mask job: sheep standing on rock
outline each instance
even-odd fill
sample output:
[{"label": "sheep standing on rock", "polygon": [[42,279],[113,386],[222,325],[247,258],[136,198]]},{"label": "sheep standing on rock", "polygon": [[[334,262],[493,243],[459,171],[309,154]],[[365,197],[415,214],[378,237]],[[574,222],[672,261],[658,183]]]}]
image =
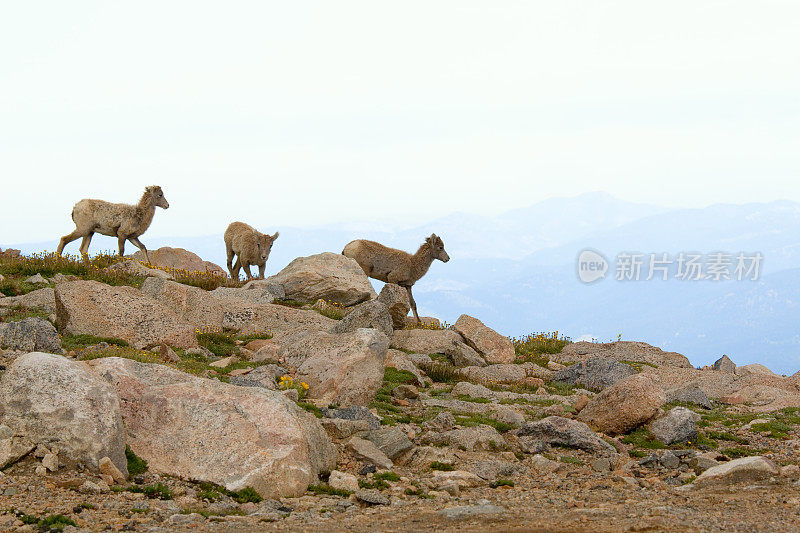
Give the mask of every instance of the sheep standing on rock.
[{"label": "sheep standing on rock", "polygon": [[146,247],[138,239],[149,227],[153,219],[156,207],[167,209],[169,205],[160,186],[148,186],[137,205],[108,202],[94,199],[84,199],[75,204],[72,211],[72,218],[77,228],[73,232],[61,238],[56,253],[60,255],[66,245],[80,237],[83,238],[80,248],[81,255],[86,257],[91,240],[94,233],[118,238],[119,254],[123,257],[125,241],[128,240],[144,252],[145,260],[149,263]]},{"label": "sheep standing on rock", "polygon": [[[264,279],[265,265],[274,242],[279,236],[278,231],[273,235],[263,234],[243,222],[234,222],[229,225],[224,235],[227,255],[227,266],[232,279],[239,280],[239,269],[243,266],[249,281],[252,277],[250,266],[255,265],[259,267],[259,279]],[[236,265],[233,264],[233,255],[237,256]]]},{"label": "sheep standing on rock", "polygon": [[369,277],[388,283],[394,283],[406,288],[411,306],[417,323],[421,323],[411,289],[414,283],[424,276],[435,258],[447,263],[450,258],[444,248],[442,239],[433,233],[420,247],[417,252],[413,255],[403,251],[387,247],[376,242],[367,240],[355,240],[347,244],[343,250],[342,254],[355,260]]}]

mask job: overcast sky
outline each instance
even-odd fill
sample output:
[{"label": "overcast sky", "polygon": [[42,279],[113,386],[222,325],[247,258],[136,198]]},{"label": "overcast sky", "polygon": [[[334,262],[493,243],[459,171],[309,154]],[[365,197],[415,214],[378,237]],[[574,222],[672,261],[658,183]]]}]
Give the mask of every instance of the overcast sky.
[{"label": "overcast sky", "polygon": [[456,211],[492,214],[549,198],[602,190],[628,200],[679,206],[800,198],[800,4],[796,1],[609,1],[263,2],[4,2],[0,18],[0,244],[56,238],[72,230],[71,205],[85,196],[134,203],[146,185],[161,184],[172,207],[155,217],[151,235],[219,234],[235,218],[270,227],[317,224],[341,220],[398,217],[421,220]]}]

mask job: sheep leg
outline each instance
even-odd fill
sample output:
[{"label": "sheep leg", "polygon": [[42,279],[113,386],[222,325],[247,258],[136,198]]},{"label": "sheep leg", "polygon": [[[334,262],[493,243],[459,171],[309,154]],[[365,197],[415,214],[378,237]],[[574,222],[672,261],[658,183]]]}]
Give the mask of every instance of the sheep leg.
[{"label": "sheep leg", "polygon": [[259,279],[264,279],[265,275],[265,262],[264,264],[259,266]]},{"label": "sheep leg", "polygon": [[[147,264],[151,263],[149,261],[148,252],[145,246],[141,241],[139,241],[138,237],[130,237],[128,240],[136,246],[142,251],[145,256],[145,260]],[[124,247],[124,242],[123,245]]]},{"label": "sheep leg", "polygon": [[118,235],[118,242],[119,256],[122,257],[124,256],[124,252],[125,242],[127,237],[124,235]]},{"label": "sheep leg", "polygon": [[227,266],[232,278],[234,277],[233,272],[233,259],[234,253],[232,247],[226,244]]},{"label": "sheep leg", "polygon": [[250,267],[251,267],[250,263],[247,261],[243,261],[242,264],[244,270],[246,274],[247,278],[248,281],[252,280],[252,275]]},{"label": "sheep leg", "polygon": [[241,261],[240,257],[237,257],[236,263],[234,264],[232,269],[231,272],[231,278],[235,281],[239,281],[239,273],[241,266]]},{"label": "sheep leg", "polygon": [[81,232],[77,229],[67,235],[62,237],[61,238],[56,252],[59,256],[62,254],[63,250],[66,245],[82,236]]},{"label": "sheep leg", "polygon": [[88,251],[89,247],[93,234],[94,233],[90,233],[82,238],[82,242],[79,250],[81,255],[85,260],[88,255]]},{"label": "sheep leg", "polygon": [[418,315],[416,304],[412,294],[412,290],[410,285],[406,287],[408,293],[409,301],[411,307],[413,311],[414,316],[417,322],[417,324],[421,324],[421,321]]}]

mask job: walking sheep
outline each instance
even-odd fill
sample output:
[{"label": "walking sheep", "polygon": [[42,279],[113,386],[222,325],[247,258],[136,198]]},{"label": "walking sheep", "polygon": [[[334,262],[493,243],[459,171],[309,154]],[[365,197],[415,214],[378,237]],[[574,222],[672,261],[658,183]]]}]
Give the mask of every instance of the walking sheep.
[{"label": "walking sheep", "polygon": [[[263,234],[243,222],[233,222],[228,227],[224,235],[227,255],[227,266],[232,279],[238,280],[240,267],[244,267],[248,281],[252,279],[250,266],[255,265],[259,267],[259,279],[264,279],[265,265],[271,250],[273,243],[279,236],[278,231],[273,235]],[[237,256],[236,264],[233,265],[233,255]]]},{"label": "walking sheep", "polygon": [[413,313],[417,323],[421,323],[417,311],[411,288],[415,282],[425,275],[434,259],[438,259],[446,263],[450,258],[444,248],[442,239],[433,233],[425,241],[414,255],[403,251],[387,247],[376,242],[367,240],[355,240],[347,244],[343,250],[342,254],[355,260],[369,277],[388,283],[394,283],[406,288]]},{"label": "walking sheep", "polygon": [[73,232],[61,238],[57,250],[59,256],[67,244],[81,237],[83,238],[80,248],[81,255],[86,257],[91,240],[94,233],[118,238],[119,254],[124,257],[125,240],[128,240],[143,252],[148,263],[149,259],[146,248],[138,239],[149,227],[153,219],[156,207],[167,209],[169,205],[160,186],[148,186],[137,205],[108,202],[94,199],[84,199],[75,204],[72,211],[72,218],[77,228]]}]

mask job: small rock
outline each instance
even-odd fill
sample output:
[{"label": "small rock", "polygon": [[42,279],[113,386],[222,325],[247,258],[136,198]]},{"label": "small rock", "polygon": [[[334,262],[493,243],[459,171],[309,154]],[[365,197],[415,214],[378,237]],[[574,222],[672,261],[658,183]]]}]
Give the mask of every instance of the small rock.
[{"label": "small rock", "polygon": [[736,366],[727,355],[723,355],[723,356],[713,363],[712,368],[714,370],[729,373],[734,373],[736,369]]},{"label": "small rock", "polygon": [[161,343],[159,350],[159,352],[161,359],[167,362],[179,363],[181,360],[179,356],[165,343]]},{"label": "small rock", "polygon": [[42,464],[48,471],[53,472],[57,471],[59,465],[58,456],[51,453],[47,453],[42,460]]},{"label": "small rock", "polygon": [[369,423],[365,420],[350,420],[334,418],[322,418],[319,421],[331,437],[337,439],[346,439],[357,433],[370,430]]},{"label": "small rock", "polygon": [[559,371],[553,376],[553,380],[581,386],[596,391],[604,390],[624,378],[636,374],[635,370],[629,365],[620,362],[615,359],[606,357],[595,357],[584,361],[579,362]]},{"label": "small rock", "polygon": [[752,456],[733,460],[710,468],[702,473],[694,482],[695,485],[726,484],[741,482],[748,482],[764,480],[779,474],[779,470],[772,461],[762,456]]},{"label": "small rock", "polygon": [[369,490],[361,490],[354,493],[357,500],[370,505],[390,505],[390,499],[386,496],[377,491]]},{"label": "small rock", "polygon": [[43,476],[47,474],[48,470],[45,466],[41,465],[37,465],[34,470],[35,474],[39,476]]},{"label": "small rock", "polygon": [[713,404],[703,390],[697,384],[687,384],[685,386],[670,390],[665,393],[667,403],[676,402],[694,403],[695,404],[706,409],[713,409]]},{"label": "small rock", "polygon": [[109,457],[103,457],[99,462],[99,469],[101,473],[111,476],[114,482],[122,483],[126,480],[126,476],[116,467]]},{"label": "small rock", "polygon": [[546,450],[553,446],[562,446],[581,449],[590,453],[597,454],[610,457],[616,455],[616,449],[597,435],[584,423],[561,417],[551,416],[541,420],[523,425],[520,429],[516,430],[515,434],[520,437],[520,446],[529,453],[538,453]]},{"label": "small rock", "polygon": [[423,429],[424,429],[436,432],[443,432],[448,431],[454,428],[456,424],[456,420],[452,413],[448,411],[443,411],[430,420],[423,423]]},{"label": "small rock", "polygon": [[665,451],[660,457],[660,461],[661,465],[668,469],[677,469],[680,465],[680,460],[675,454],[670,451]]},{"label": "small rock", "polygon": [[34,457],[41,459],[42,459],[48,454],[52,453],[48,448],[41,444],[38,444],[35,449],[33,453]]},{"label": "small rock", "polygon": [[360,460],[365,461],[378,467],[384,469],[389,469],[393,466],[393,462],[374,444],[368,440],[362,439],[357,437],[353,437],[346,443],[346,450]]},{"label": "small rock", "polygon": [[29,277],[24,280],[26,283],[37,284],[47,284],[48,280],[45,278],[39,273]]},{"label": "small rock", "polygon": [[337,418],[347,420],[365,420],[369,425],[369,429],[379,429],[381,426],[380,419],[367,408],[363,406],[352,406],[344,408],[330,409],[324,408],[322,411],[323,415],[328,418]]},{"label": "small rock", "polygon": [[607,472],[611,470],[612,464],[609,458],[600,458],[590,461],[590,465],[592,469],[598,472]]},{"label": "small rock", "polygon": [[405,384],[397,386],[391,393],[391,396],[396,398],[407,399],[415,399],[419,398],[419,393],[418,388],[412,385]]},{"label": "small rock", "polygon": [[371,473],[375,473],[377,471],[377,467],[373,464],[367,464],[363,466],[362,467],[358,472],[360,476],[365,476]]},{"label": "small rock", "polygon": [[668,445],[676,443],[696,441],[698,436],[696,422],[701,418],[698,414],[684,407],[675,407],[668,412],[663,416],[655,420],[649,424],[649,429],[658,440]]},{"label": "small rock", "polygon": [[690,459],[689,463],[689,467],[698,475],[702,474],[705,471],[720,464],[720,463],[712,458],[703,456],[697,456]]},{"label": "small rock", "polygon": [[329,486],[335,489],[346,490],[352,492],[358,491],[359,489],[358,479],[354,475],[336,470],[332,470],[330,474],[328,482]]},{"label": "small rock", "polygon": [[102,488],[100,485],[93,482],[87,479],[78,489],[79,492],[86,494],[99,494],[103,492]]},{"label": "small rock", "polygon": [[573,409],[576,414],[580,412],[589,402],[589,398],[583,393],[576,401],[573,405]]},{"label": "small rock", "polygon": [[395,459],[404,453],[412,449],[414,446],[403,431],[396,427],[389,427],[387,428],[370,431],[363,437],[377,446],[385,455],[391,459]]},{"label": "small rock", "polygon": [[447,471],[435,471],[434,473],[432,482],[437,489],[441,489],[449,483],[455,483],[461,489],[478,487],[485,484],[485,481],[474,473],[462,470]]},{"label": "small rock", "polygon": [[281,393],[292,401],[295,402],[299,401],[299,393],[297,389],[291,388],[290,389],[282,390]]},{"label": "small rock", "polygon": [[240,361],[239,357],[235,356],[230,356],[210,363],[210,366],[217,368],[224,368]]},{"label": "small rock", "polygon": [[438,514],[449,520],[456,520],[468,518],[479,515],[498,514],[505,512],[505,508],[499,506],[486,503],[480,504],[447,508],[437,512]]}]

